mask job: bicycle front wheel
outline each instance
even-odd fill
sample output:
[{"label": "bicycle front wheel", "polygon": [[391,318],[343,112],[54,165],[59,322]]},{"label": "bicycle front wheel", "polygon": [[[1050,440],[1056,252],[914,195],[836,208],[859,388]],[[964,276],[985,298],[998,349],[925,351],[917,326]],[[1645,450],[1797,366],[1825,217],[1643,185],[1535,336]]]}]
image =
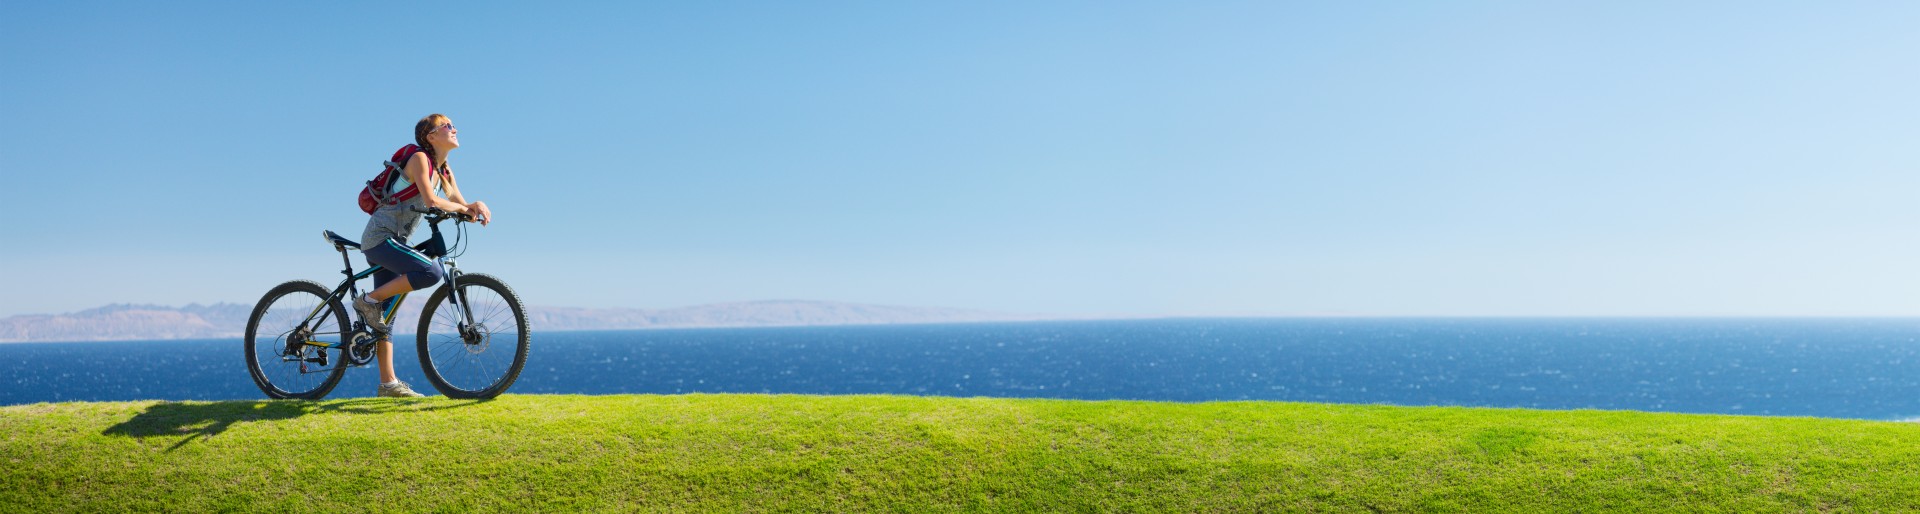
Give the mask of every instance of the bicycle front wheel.
[{"label": "bicycle front wheel", "polygon": [[285,282],[271,290],[256,304],[248,320],[244,341],[248,369],[256,385],[270,398],[319,400],[337,385],[347,368],[345,350],[347,318],[339,301],[329,301],[330,292],[318,283],[302,280]]},{"label": "bicycle front wheel", "polygon": [[417,335],[419,356],[423,372],[436,389],[450,398],[470,399],[495,397],[508,389],[523,369],[529,349],[528,323],[520,300],[514,292],[496,278],[483,274],[462,274],[455,278],[458,289],[448,285],[435,290],[421,312]]}]

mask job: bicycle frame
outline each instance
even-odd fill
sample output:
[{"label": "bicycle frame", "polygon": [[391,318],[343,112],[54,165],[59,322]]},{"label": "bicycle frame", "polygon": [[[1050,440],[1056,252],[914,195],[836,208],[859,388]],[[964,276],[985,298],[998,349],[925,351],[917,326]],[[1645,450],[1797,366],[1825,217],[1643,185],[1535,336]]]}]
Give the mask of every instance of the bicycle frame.
[{"label": "bicycle frame", "polygon": [[[454,260],[445,258],[444,236],[440,232],[437,219],[431,223],[432,237],[420,246],[432,250],[427,253],[445,277],[445,287],[451,287],[449,301],[458,308],[454,310],[458,317],[457,328],[463,330],[472,323],[473,315],[465,299],[465,293],[457,286],[461,273]],[[359,301],[358,281],[386,268],[374,264],[359,273],[354,273],[346,246],[335,242],[335,247],[342,255],[344,269],[340,272],[347,277],[300,322],[297,330],[304,331],[317,320],[323,320],[332,315],[331,306],[341,301]],[[309,337],[300,343],[313,347],[339,349],[347,348],[361,334],[372,334],[366,331],[364,322],[352,308],[345,311],[353,322],[353,327],[342,327],[340,342],[317,341]],[[411,292],[405,292],[388,299],[381,318],[390,326],[397,313],[398,308]],[[302,373],[323,372],[331,368],[308,371],[303,367]],[[282,355],[283,360],[297,360],[296,356]],[[339,365],[347,365],[350,361],[344,358]]]}]

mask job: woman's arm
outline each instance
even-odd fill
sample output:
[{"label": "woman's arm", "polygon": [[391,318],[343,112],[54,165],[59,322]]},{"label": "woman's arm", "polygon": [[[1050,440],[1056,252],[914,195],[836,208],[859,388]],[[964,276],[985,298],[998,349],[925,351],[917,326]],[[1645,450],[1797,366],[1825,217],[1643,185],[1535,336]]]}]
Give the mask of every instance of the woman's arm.
[{"label": "woman's arm", "polygon": [[[417,153],[409,159],[404,171],[406,178],[413,184],[428,207],[435,208],[457,213],[464,213],[468,211],[468,207],[464,204],[441,198],[431,186],[429,160],[424,153]],[[451,184],[448,184],[451,192]]]},{"label": "woman's arm", "polygon": [[458,187],[457,182],[454,178],[453,174],[450,172],[445,174],[443,179],[445,182],[444,186],[447,193],[447,198],[451,201],[465,205],[470,205],[465,200]]},{"label": "woman's arm", "polygon": [[466,202],[452,173],[447,173],[444,177],[448,200],[465,206],[467,212],[477,215],[482,226],[489,224],[492,219],[492,215],[489,208],[485,203],[480,201]]}]

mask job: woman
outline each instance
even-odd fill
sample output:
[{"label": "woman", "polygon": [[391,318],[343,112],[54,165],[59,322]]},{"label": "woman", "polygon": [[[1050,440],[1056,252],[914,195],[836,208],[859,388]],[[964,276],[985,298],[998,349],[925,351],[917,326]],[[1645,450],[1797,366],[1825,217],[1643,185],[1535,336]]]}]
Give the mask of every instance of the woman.
[{"label": "woman", "polygon": [[361,318],[381,338],[376,345],[381,381],[376,394],[382,397],[422,397],[394,375],[389,328],[382,317],[386,301],[401,293],[432,286],[440,280],[441,269],[428,258],[405,244],[423,216],[414,208],[434,208],[475,216],[483,226],[491,221],[491,212],[483,201],[466,202],[448,165],[448,154],[459,146],[457,131],[448,117],[436,113],[421,119],[414,129],[416,145],[422,148],[403,164],[402,175],[405,181],[392,186],[396,191],[410,184],[419,184],[417,196],[393,205],[383,205],[373,212],[361,237],[362,249],[367,263],[385,268],[373,276],[375,288],[353,302]]}]

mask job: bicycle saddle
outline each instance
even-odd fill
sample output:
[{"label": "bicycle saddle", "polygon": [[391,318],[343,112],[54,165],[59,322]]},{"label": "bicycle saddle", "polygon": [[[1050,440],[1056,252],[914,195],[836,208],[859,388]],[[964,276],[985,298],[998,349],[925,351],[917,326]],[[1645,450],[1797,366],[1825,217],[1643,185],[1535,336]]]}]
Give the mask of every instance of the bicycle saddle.
[{"label": "bicycle saddle", "polygon": [[332,244],[348,246],[356,249],[360,249],[360,244],[356,241],[345,238],[337,234],[330,230],[323,230],[324,237]]}]

